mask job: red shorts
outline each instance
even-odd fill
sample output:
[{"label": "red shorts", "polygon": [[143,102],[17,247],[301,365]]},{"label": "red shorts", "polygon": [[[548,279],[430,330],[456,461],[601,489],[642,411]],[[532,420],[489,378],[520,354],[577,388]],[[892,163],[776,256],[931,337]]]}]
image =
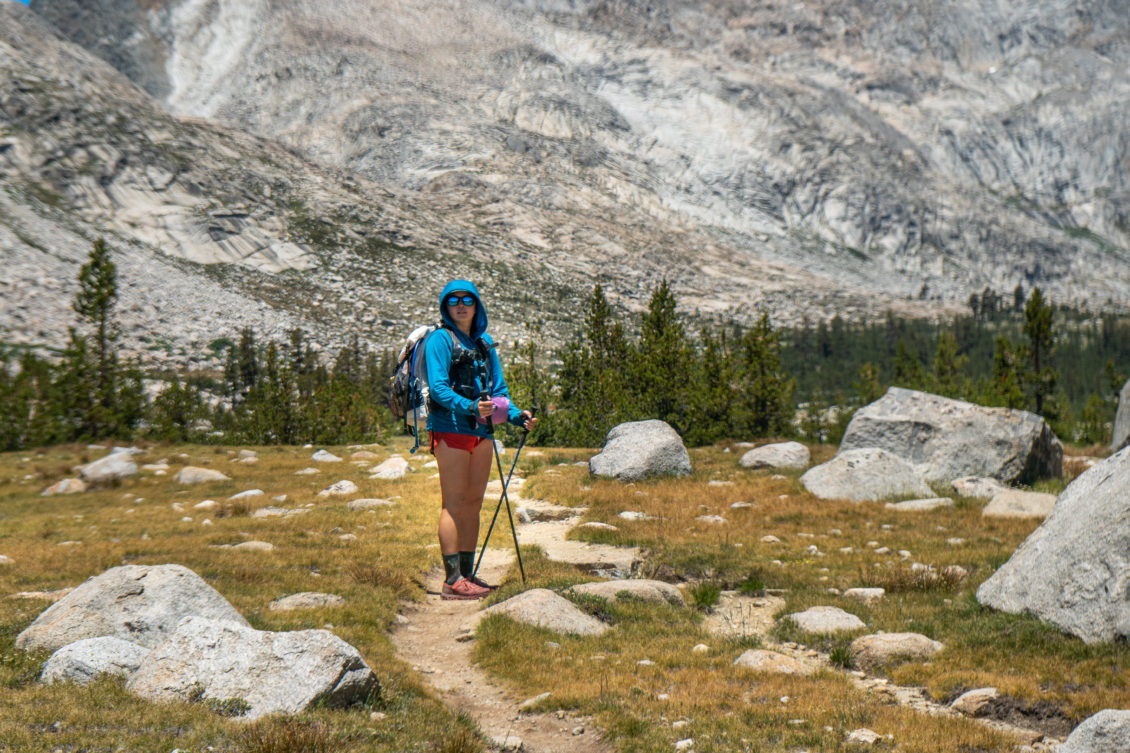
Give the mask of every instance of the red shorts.
[{"label": "red shorts", "polygon": [[437,432],[433,431],[431,434],[431,447],[430,451],[434,454],[436,445],[439,441],[443,441],[449,448],[471,452],[482,442],[487,441],[487,437],[482,437],[471,435],[447,432]]}]

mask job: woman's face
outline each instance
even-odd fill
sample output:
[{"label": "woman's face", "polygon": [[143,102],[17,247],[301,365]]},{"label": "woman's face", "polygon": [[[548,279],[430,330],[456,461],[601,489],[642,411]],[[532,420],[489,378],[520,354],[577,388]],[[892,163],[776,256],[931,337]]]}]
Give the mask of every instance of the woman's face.
[{"label": "woman's face", "polygon": [[465,331],[469,331],[475,315],[475,298],[465,291],[458,291],[451,294],[445,299],[449,315],[456,324]]}]

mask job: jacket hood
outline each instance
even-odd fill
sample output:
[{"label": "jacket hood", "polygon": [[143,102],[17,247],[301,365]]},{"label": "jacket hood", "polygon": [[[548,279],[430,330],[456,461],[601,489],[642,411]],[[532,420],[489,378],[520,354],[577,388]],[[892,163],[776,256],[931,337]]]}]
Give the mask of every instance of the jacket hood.
[{"label": "jacket hood", "polygon": [[442,322],[459,333],[457,325],[450,317],[447,307],[444,302],[448,295],[452,293],[465,291],[471,294],[476,300],[476,310],[472,325],[470,339],[474,343],[486,332],[488,321],[487,312],[476,287],[472,282],[464,280],[453,280],[444,287],[440,297],[439,304]]}]

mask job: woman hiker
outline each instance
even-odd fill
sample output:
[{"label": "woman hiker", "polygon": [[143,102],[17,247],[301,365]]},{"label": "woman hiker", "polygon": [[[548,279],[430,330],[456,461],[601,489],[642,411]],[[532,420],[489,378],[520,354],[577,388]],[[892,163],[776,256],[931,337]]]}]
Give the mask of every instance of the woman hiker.
[{"label": "woman hiker", "polygon": [[446,575],[441,594],[442,599],[480,599],[494,588],[472,574],[479,531],[480,511],[493,459],[494,445],[486,421],[489,416],[495,424],[504,420],[530,431],[537,422],[531,413],[512,406],[492,339],[486,333],[488,317],[476,287],[470,281],[458,280],[446,284],[439,300],[443,326],[429,335],[425,348],[430,407],[426,425],[431,434],[431,450],[437,462],[440,478],[442,505],[437,531]]}]

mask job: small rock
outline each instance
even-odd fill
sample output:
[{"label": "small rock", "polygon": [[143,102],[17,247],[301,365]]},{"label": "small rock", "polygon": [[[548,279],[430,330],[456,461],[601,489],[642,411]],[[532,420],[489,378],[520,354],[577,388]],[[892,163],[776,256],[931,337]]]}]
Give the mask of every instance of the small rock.
[{"label": "small rock", "polygon": [[1009,489],[996,494],[982,511],[982,517],[1009,518],[1043,518],[1049,514],[1057,501],[1057,495]]},{"label": "small rock", "polygon": [[803,612],[788,615],[784,618],[793,621],[800,629],[810,633],[825,634],[855,630],[867,627],[858,617],[837,607],[829,606],[813,606]]},{"label": "small rock", "polygon": [[219,507],[219,503],[214,500],[207,499],[198,503],[193,506],[194,509],[205,510],[211,510],[215,509]]},{"label": "small rock", "polygon": [[692,749],[694,746],[694,738],[687,738],[682,740],[677,741],[674,746],[676,751],[686,751]]},{"label": "small rock", "polygon": [[320,449],[314,453],[310,458],[316,462],[342,462],[342,458],[339,457],[323,449]]},{"label": "small rock", "polygon": [[971,716],[975,716],[987,705],[1000,695],[996,687],[986,687],[968,691],[957,698],[949,706],[959,712]]},{"label": "small rock", "polygon": [[410,470],[410,466],[406,460],[399,456],[392,456],[377,466],[372,469],[371,479],[376,479],[393,480],[401,478]]},{"label": "small rock", "polygon": [[235,500],[251,498],[264,495],[264,492],[260,489],[250,489],[238,493],[229,497],[229,500]]},{"label": "small rock", "polygon": [[360,498],[352,501],[348,503],[348,508],[353,511],[360,511],[370,509],[376,507],[391,507],[396,503],[390,499],[367,498]]},{"label": "small rock", "polygon": [[692,649],[692,653],[697,654],[703,654],[707,653],[711,650],[708,645],[700,643],[695,645]]},{"label": "small rock", "polygon": [[231,480],[229,476],[215,470],[191,466],[186,466],[179,471],[174,477],[174,482],[184,485],[188,485],[200,483]]},{"label": "small rock", "polygon": [[295,475],[310,475],[320,473],[320,470],[312,467],[308,467],[295,472]]},{"label": "small rock", "polygon": [[254,540],[250,540],[235,545],[230,548],[244,551],[267,552],[273,551],[275,548],[273,544],[266,542]]},{"label": "small rock", "polygon": [[929,511],[941,508],[954,507],[953,499],[946,497],[940,498],[931,498],[917,499],[894,503],[886,503],[884,508],[904,512],[920,512]]},{"label": "small rock", "polygon": [[884,597],[885,593],[885,589],[881,588],[851,588],[844,591],[843,596],[857,600],[868,605],[876,603]]},{"label": "small rock", "polygon": [[613,531],[618,530],[617,526],[601,522],[591,521],[580,524],[579,527]]},{"label": "small rock", "polygon": [[765,673],[807,675],[812,674],[812,668],[793,658],[777,652],[761,649],[749,649],[735,660],[734,665]]},{"label": "small rock", "polygon": [[290,611],[304,609],[314,609],[334,607],[339,607],[345,605],[345,599],[339,595],[316,592],[301,592],[274,600],[267,606],[270,611]]},{"label": "small rock", "polygon": [[320,491],[316,496],[323,499],[332,496],[339,496],[357,493],[359,490],[358,486],[351,480],[341,480]]},{"label": "small rock", "polygon": [[651,520],[655,518],[641,511],[623,511],[618,514],[618,517],[627,520]]},{"label": "small rock", "polygon": [[85,492],[87,488],[86,484],[80,479],[74,478],[66,478],[50,486],[41,493],[41,496],[50,496],[58,494],[69,494]]},{"label": "small rock", "polygon": [[761,543],[768,543],[772,544],[781,543],[781,540],[777,537],[773,535],[766,535],[760,538]]},{"label": "small rock", "polygon": [[872,745],[882,738],[879,734],[869,729],[861,728],[852,731],[847,738],[847,744]]},{"label": "small rock", "polygon": [[549,698],[552,694],[551,692],[545,692],[527,699],[519,704],[518,708],[519,712],[523,712],[531,710],[536,705],[542,701]]}]

